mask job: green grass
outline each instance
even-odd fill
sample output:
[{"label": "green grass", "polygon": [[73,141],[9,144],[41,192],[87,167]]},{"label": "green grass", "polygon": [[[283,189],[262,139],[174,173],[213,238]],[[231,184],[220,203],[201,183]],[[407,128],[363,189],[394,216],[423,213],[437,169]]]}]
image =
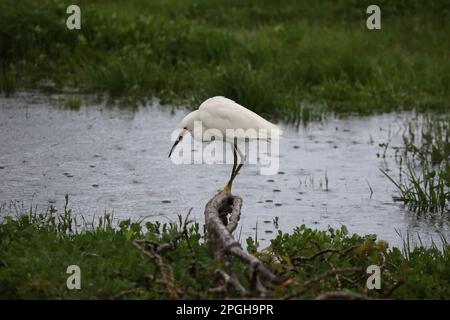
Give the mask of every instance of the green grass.
[{"label": "green grass", "polygon": [[[200,225],[194,222],[188,223],[180,217],[178,222],[166,223],[124,220],[116,223],[110,215],[105,215],[91,221],[85,221],[82,217],[73,215],[66,197],[66,205],[60,212],[51,205],[46,212],[38,213],[34,210],[12,216],[2,212],[4,217],[0,223],[0,299],[150,299],[173,298],[204,299],[237,297],[237,293],[231,288],[225,291],[213,293],[210,289],[220,284],[215,276],[216,269],[225,267],[222,261],[215,261],[210,248],[200,232]],[[289,234],[280,231],[267,250],[258,250],[257,239],[248,238],[249,250],[258,256],[271,270],[289,281],[288,285],[272,288],[273,298],[309,299],[325,292],[339,290],[361,294],[374,298],[429,298],[450,299],[450,249],[444,239],[439,247],[435,244],[429,248],[419,247],[413,248],[408,237],[403,248],[389,248],[385,241],[377,241],[374,235],[362,236],[348,233],[346,228],[317,231],[302,225]],[[367,267],[374,264],[382,268],[381,289],[371,291],[365,289]],[[81,290],[68,290],[66,286],[68,265],[78,265],[81,270]],[[170,243],[168,249],[157,253],[157,259],[151,258],[132,245],[135,240],[148,244],[147,250]],[[248,287],[248,267],[236,261],[234,271],[244,285]]]},{"label": "green grass", "polygon": [[419,178],[410,166],[407,173],[408,181],[404,183],[395,181],[389,174],[382,170],[383,173],[396,187],[402,196],[395,198],[398,201],[404,202],[411,210],[419,212],[444,212],[449,211],[447,205],[450,201],[450,191],[448,191],[449,186],[444,179],[442,174],[436,174],[436,171],[427,172],[427,167],[423,168],[424,172],[422,176]]},{"label": "green grass", "polygon": [[[386,176],[396,187],[401,195],[396,199],[405,203],[411,210],[419,212],[450,212],[450,119],[448,115],[437,116],[432,114],[418,116],[406,124],[406,131],[403,136],[403,147],[395,147],[396,153],[396,159],[402,171],[402,165],[406,164],[407,170],[404,174],[407,178],[397,180],[385,171],[381,170]],[[384,150],[385,155],[389,144],[379,144]]]},{"label": "green grass", "polygon": [[62,0],[22,1],[5,0],[0,3],[0,51],[2,55],[0,70],[0,90],[9,94],[18,89],[39,87],[43,80],[53,80],[57,88],[67,85],[79,87],[87,91],[106,91],[114,98],[124,98],[134,104],[155,96],[165,103],[182,103],[194,107],[208,96],[225,95],[268,117],[290,120],[307,119],[325,111],[365,113],[416,108],[423,110],[447,110],[449,106],[450,45],[448,39],[450,32],[449,7],[446,1],[378,1],[382,11],[382,30],[370,31],[365,28],[366,8],[372,2],[351,0],[329,1],[237,1],[137,0],[125,3],[120,1],[78,1],[82,14],[82,30],[70,31],[65,27],[66,9],[71,2]]},{"label": "green grass", "polygon": [[[82,30],[70,31],[65,27],[66,9],[73,2],[58,0],[2,0],[0,4],[0,91],[10,96],[17,90],[38,88],[47,91],[49,79],[57,92],[70,85],[84,92],[106,92],[113,99],[122,99],[134,105],[156,96],[165,104],[185,104],[193,108],[210,95],[226,95],[266,117],[305,122],[324,112],[361,114],[408,109],[439,111],[445,113],[450,108],[449,7],[446,1],[377,1],[382,10],[382,31],[370,31],[365,28],[366,10],[371,1],[342,0],[336,1],[291,0],[285,1],[189,0],[78,1],[82,14]],[[197,223],[190,224],[186,232],[182,222],[168,224],[122,221],[116,225],[108,214],[89,223],[72,214],[67,205],[60,213],[53,207],[41,215],[33,211],[13,217],[5,217],[0,224],[0,298],[108,299],[209,298],[237,297],[233,290],[214,294],[208,290],[218,284],[214,275],[215,269],[224,267],[222,261],[214,261]],[[405,244],[403,249],[391,248],[373,236],[350,235],[346,229],[319,231],[300,226],[290,234],[279,231],[269,250],[260,250],[257,239],[247,238],[248,250],[254,252],[277,274],[293,280],[290,286],[274,289],[274,297],[314,298],[322,292],[340,290],[366,294],[371,297],[416,298],[450,298],[450,251],[445,241],[443,248],[412,247]],[[411,125],[406,135],[400,159],[409,167],[406,181],[395,181],[405,202],[420,211],[442,211],[448,208],[450,180],[450,155],[448,122],[433,119],[420,130]],[[383,265],[381,291],[365,291],[365,271],[353,271],[331,276],[325,275],[332,270],[342,268],[365,268],[372,264]],[[162,267],[134,247],[132,240],[143,240],[158,244],[173,243],[173,248],[161,253]],[[72,264],[80,265],[82,272],[82,290],[69,291],[66,287],[66,267]],[[78,98],[69,96],[63,103],[66,108],[78,109],[83,104]],[[237,262],[236,273],[246,286],[248,268]],[[389,147],[384,144],[383,157]]]},{"label": "green grass", "polygon": [[79,98],[77,97],[70,96],[66,98],[64,102],[64,107],[73,110],[79,110],[81,106],[81,102]]}]

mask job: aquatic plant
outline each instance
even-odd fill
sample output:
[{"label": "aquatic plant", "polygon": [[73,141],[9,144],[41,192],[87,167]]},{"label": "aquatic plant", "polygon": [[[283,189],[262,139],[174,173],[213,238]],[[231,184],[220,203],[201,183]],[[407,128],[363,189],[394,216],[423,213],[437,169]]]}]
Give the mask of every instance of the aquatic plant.
[{"label": "aquatic plant", "polygon": [[449,207],[450,199],[450,122],[448,116],[444,115],[426,114],[428,115],[421,115],[407,122],[405,132],[403,135],[403,146],[396,148],[396,159],[401,168],[406,163],[407,171],[403,173],[407,178],[397,181],[390,175],[386,171],[382,170],[385,175],[396,187],[401,195],[395,199],[406,203],[411,210],[422,212],[441,212],[450,211]]},{"label": "aquatic plant", "polygon": [[396,197],[395,200],[404,202],[411,210],[421,212],[443,212],[447,210],[447,204],[450,200],[450,191],[448,191],[449,186],[446,184],[443,173],[436,174],[436,171],[429,172],[426,167],[422,168],[424,171],[422,177],[418,177],[410,165],[407,175],[408,181],[405,183],[395,181],[386,171],[381,170],[386,177],[396,186],[401,195],[400,197]]},{"label": "aquatic plant", "polygon": [[81,106],[81,102],[80,98],[71,96],[67,98],[64,103],[64,107],[73,110],[79,110]]},{"label": "aquatic plant", "polygon": [[[125,220],[115,222],[109,214],[87,222],[71,211],[66,197],[66,204],[61,212],[53,206],[43,213],[39,213],[32,209],[25,213],[12,216],[2,212],[4,218],[0,223],[0,299],[146,299],[179,298],[197,299],[237,297],[238,293],[232,288],[221,290],[210,290],[217,287],[216,269],[224,267],[221,260],[215,260],[211,248],[204,238],[199,224],[179,216],[179,220],[167,223]],[[274,289],[275,298],[314,298],[327,292],[339,290],[344,294],[353,294],[359,297],[391,298],[435,298],[448,299],[450,295],[450,249],[445,242],[442,248],[407,247],[407,249],[389,248],[386,242],[377,240],[374,235],[362,236],[350,234],[345,227],[339,229],[313,230],[303,225],[298,227],[290,234],[279,231],[268,249],[258,250],[258,241],[251,238],[247,239],[252,251],[274,272],[288,281],[284,286]],[[366,290],[366,267],[377,264],[381,269],[381,290]],[[81,290],[68,290],[66,286],[67,275],[66,270],[69,265],[78,265],[81,270]],[[248,285],[245,265],[236,260],[235,267],[236,275],[244,285]],[[148,245],[144,251],[133,244]]]}]

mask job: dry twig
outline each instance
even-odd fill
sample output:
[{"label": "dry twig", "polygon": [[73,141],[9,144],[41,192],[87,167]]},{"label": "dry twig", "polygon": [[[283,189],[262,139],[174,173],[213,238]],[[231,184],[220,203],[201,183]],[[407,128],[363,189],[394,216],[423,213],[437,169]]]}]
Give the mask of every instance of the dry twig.
[{"label": "dry twig", "polygon": [[306,292],[306,291],[311,284],[318,282],[328,277],[333,275],[351,272],[364,272],[364,268],[358,267],[350,267],[346,268],[339,268],[331,270],[329,270],[319,275],[313,277],[309,279],[302,283],[302,285],[297,289],[285,296],[284,299],[291,299],[300,295]]}]

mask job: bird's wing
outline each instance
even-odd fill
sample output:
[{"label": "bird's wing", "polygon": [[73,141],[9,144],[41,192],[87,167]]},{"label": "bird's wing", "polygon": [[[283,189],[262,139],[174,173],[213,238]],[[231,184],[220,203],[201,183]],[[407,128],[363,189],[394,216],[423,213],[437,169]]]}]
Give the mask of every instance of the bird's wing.
[{"label": "bird's wing", "polygon": [[271,130],[279,130],[281,135],[281,130],[275,125],[260,116],[252,111],[225,97],[214,97],[205,101],[199,108],[199,117],[206,129],[211,128],[220,130],[225,136],[225,129],[241,129],[245,131],[252,129],[258,130],[259,129],[266,129],[270,137]]}]

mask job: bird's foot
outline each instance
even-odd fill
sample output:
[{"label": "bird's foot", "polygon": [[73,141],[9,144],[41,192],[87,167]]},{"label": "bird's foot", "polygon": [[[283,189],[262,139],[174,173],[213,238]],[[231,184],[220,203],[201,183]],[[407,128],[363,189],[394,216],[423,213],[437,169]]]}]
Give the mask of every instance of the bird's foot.
[{"label": "bird's foot", "polygon": [[225,192],[226,193],[231,193],[231,188],[227,185],[221,189],[219,189],[217,190],[215,195]]},{"label": "bird's foot", "polygon": [[219,194],[221,192],[231,193],[231,184],[228,183],[222,190],[219,190]]}]

